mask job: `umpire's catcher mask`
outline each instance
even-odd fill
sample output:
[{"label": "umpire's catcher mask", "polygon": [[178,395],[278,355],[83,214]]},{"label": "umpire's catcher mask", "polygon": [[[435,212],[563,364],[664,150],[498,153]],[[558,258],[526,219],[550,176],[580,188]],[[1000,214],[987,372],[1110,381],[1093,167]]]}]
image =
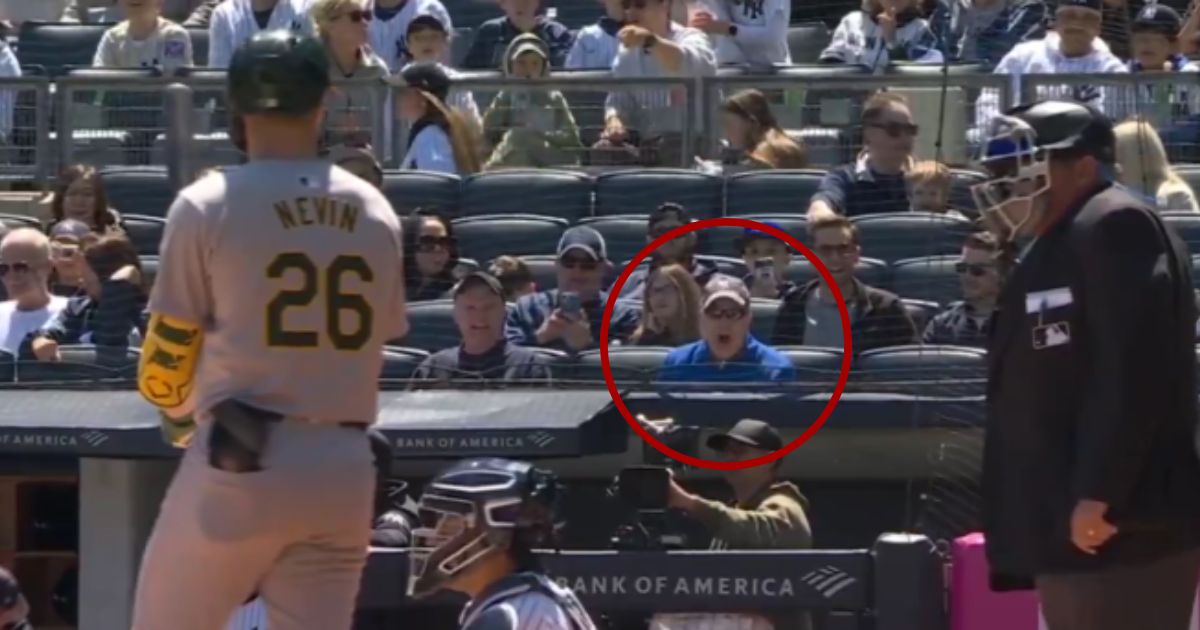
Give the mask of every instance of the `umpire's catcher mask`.
[{"label": "umpire's catcher mask", "polygon": [[554,533],[558,485],[552,473],[534,468],[528,463],[499,459],[472,459],[455,465],[432,480],[425,489],[418,506],[420,525],[413,533],[414,543],[410,556],[408,595],[418,598],[427,596],[447,587],[449,582],[492,555],[513,550],[528,550],[548,539]]},{"label": "umpire's catcher mask", "polygon": [[992,120],[985,139],[981,162],[987,171],[988,180],[971,187],[971,192],[983,217],[1007,237],[1015,236],[1034,215],[1034,200],[1050,189],[1050,177],[1046,152],[1037,150],[1037,135],[1033,128],[1023,120],[1010,116],[1000,116]]}]

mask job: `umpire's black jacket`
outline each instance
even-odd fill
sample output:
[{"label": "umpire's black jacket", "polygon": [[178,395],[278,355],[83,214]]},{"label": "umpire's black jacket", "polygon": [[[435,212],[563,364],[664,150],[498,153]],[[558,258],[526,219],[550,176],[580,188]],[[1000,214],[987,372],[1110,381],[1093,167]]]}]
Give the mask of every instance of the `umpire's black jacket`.
[{"label": "umpire's black jacket", "polygon": [[[1120,187],[1104,185],[1080,207],[1070,210],[1029,248],[1006,284],[990,335],[986,433],[983,478],[985,532],[994,588],[1030,588],[1035,575],[1093,570],[1117,564],[1136,563],[1200,544],[1200,462],[1196,453],[1197,391],[1193,340],[1196,315],[1187,250],[1151,209]],[[1078,551],[1070,541],[1069,520],[1076,501],[1087,498],[1109,503],[1108,519],[1123,529],[1093,557]]]}]

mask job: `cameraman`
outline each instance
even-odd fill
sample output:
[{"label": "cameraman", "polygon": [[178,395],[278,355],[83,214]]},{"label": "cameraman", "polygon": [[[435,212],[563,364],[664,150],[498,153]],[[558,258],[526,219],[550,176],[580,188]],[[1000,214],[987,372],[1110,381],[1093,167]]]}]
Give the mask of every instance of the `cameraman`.
[{"label": "cameraman", "polygon": [[[672,477],[668,491],[668,505],[686,513],[704,525],[713,536],[711,549],[806,549],[812,547],[812,533],[806,513],[807,500],[793,483],[777,480],[782,459],[769,464],[736,470],[724,471],[724,478],[734,491],[735,501],[730,505],[700,497],[685,490]],[[767,455],[782,448],[783,443],[777,431],[766,422],[744,418],[726,433],[711,436],[706,444],[729,461],[742,461]],[[798,617],[781,618],[776,615],[772,622],[777,630],[810,628],[811,624],[807,612]],[[673,630],[684,626],[663,624]]]}]

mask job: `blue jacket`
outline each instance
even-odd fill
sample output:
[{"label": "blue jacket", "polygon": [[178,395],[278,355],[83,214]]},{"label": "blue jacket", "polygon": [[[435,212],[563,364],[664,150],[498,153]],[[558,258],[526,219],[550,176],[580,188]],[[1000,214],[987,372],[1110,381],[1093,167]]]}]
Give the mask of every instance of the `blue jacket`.
[{"label": "blue jacket", "polygon": [[[509,342],[524,346],[538,346],[536,339],[537,331],[557,306],[559,301],[559,293],[557,289],[553,289],[523,296],[509,309],[506,325],[506,336]],[[609,341],[624,340],[636,329],[640,319],[640,312],[638,308],[625,300],[618,299],[615,304],[609,331]],[[598,347],[602,311],[608,297],[607,292],[601,292],[597,300],[583,305],[592,333],[594,344],[587,349]],[[567,351],[565,344],[559,340],[543,347]]]},{"label": "blue jacket", "polygon": [[786,356],[749,335],[744,349],[737,358],[723,364],[714,359],[706,342],[701,340],[673,349],[666,357],[659,373],[659,380],[666,382],[776,382],[796,380],[796,374],[790,361]]}]

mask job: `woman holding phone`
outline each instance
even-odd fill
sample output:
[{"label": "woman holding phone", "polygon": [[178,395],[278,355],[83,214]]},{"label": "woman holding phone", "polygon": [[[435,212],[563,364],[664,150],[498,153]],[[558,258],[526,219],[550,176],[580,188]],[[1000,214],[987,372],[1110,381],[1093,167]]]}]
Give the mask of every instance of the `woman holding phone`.
[{"label": "woman holding phone", "polygon": [[643,298],[643,312],[640,324],[629,340],[631,345],[676,347],[699,339],[699,317],[702,298],[700,288],[687,270],[679,264],[669,264],[653,270],[645,286]]}]

